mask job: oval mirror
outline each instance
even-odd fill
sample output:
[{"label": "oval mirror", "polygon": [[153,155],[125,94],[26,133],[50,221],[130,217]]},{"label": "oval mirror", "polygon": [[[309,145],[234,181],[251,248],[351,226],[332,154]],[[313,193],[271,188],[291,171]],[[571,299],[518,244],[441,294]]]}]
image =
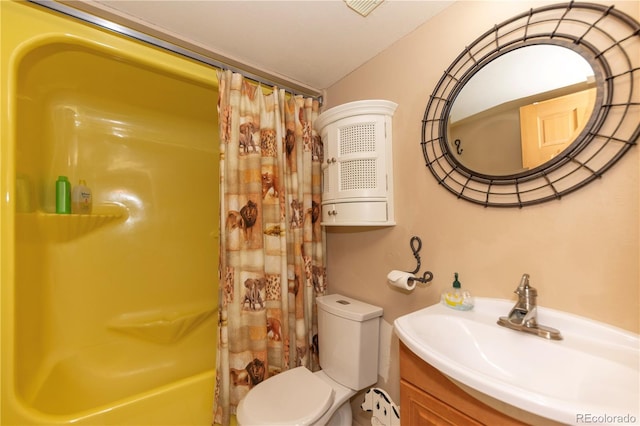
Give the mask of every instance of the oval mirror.
[{"label": "oval mirror", "polygon": [[596,78],[593,68],[579,53],[562,46],[547,44],[539,44],[517,49],[499,57],[482,68],[467,81],[454,101],[448,118],[446,139],[454,159],[468,169],[480,174],[497,176],[514,175],[533,169],[557,157],[578,137],[591,117],[596,101]]},{"label": "oval mirror", "polygon": [[600,177],[637,143],[640,133],[640,55],[640,24],[625,13],[601,4],[571,2],[545,6],[522,13],[490,29],[461,52],[438,82],[429,100],[422,122],[422,149],[427,166],[440,185],[464,200],[490,207],[521,207],[558,199]]}]

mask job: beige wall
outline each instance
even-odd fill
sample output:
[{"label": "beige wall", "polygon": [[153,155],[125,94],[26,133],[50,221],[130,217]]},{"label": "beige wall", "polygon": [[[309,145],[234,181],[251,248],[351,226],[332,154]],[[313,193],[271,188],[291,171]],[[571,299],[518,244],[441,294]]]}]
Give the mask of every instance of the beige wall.
[{"label": "beige wall", "polygon": [[[600,179],[560,200],[521,209],[484,208],[459,199],[440,186],[425,165],[420,147],[422,119],[429,96],[446,68],[468,44],[496,24],[527,10],[546,3],[523,1],[513,2],[459,1],[430,21],[327,90],[325,108],[361,99],[389,99],[399,104],[393,119],[393,138],[396,226],[385,228],[327,228],[327,252],[329,291],[357,298],[384,307],[384,320],[390,324],[399,316],[437,302],[443,289],[450,287],[454,272],[459,272],[461,284],[477,296],[516,299],[513,293],[523,272],[530,273],[532,285],[538,289],[539,305],[570,312],[637,332],[640,327],[639,302],[639,178],[640,152],[636,146]],[[408,243],[413,234],[422,238],[422,266],[432,271],[435,277],[431,285],[407,294],[387,286],[386,275],[392,269],[412,270],[416,265]],[[610,2],[636,19],[640,18],[640,3],[634,1]],[[393,338],[381,352],[390,351],[392,371],[398,340]],[[397,372],[392,372],[389,381],[397,387]]]}]

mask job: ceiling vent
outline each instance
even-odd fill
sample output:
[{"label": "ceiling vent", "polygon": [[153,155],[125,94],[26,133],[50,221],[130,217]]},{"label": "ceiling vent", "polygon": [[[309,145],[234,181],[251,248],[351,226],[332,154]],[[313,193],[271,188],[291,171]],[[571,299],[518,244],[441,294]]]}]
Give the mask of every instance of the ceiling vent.
[{"label": "ceiling vent", "polygon": [[352,9],[361,15],[365,17],[379,5],[384,1],[382,0],[344,0],[348,7]]}]

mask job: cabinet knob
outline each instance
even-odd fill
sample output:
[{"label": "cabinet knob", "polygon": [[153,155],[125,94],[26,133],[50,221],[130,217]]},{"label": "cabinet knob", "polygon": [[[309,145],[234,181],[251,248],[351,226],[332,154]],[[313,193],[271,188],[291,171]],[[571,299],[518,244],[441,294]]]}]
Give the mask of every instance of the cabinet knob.
[{"label": "cabinet knob", "polygon": [[331,157],[333,158],[327,159],[327,164],[329,164],[336,163],[337,161],[335,157]]}]

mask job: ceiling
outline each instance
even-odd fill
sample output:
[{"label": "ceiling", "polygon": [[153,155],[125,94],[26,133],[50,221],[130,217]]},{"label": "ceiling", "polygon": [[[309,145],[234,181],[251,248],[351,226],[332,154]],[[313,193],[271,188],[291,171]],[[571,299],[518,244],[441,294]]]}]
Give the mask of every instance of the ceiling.
[{"label": "ceiling", "polygon": [[169,34],[173,37],[203,48],[231,61],[317,91],[327,88],[424,23],[451,4],[455,0],[388,0],[380,4],[365,18],[351,9],[341,0],[286,1],[266,0],[259,1],[225,0],[192,1],[188,0],[93,0],[93,4],[100,8]]}]

